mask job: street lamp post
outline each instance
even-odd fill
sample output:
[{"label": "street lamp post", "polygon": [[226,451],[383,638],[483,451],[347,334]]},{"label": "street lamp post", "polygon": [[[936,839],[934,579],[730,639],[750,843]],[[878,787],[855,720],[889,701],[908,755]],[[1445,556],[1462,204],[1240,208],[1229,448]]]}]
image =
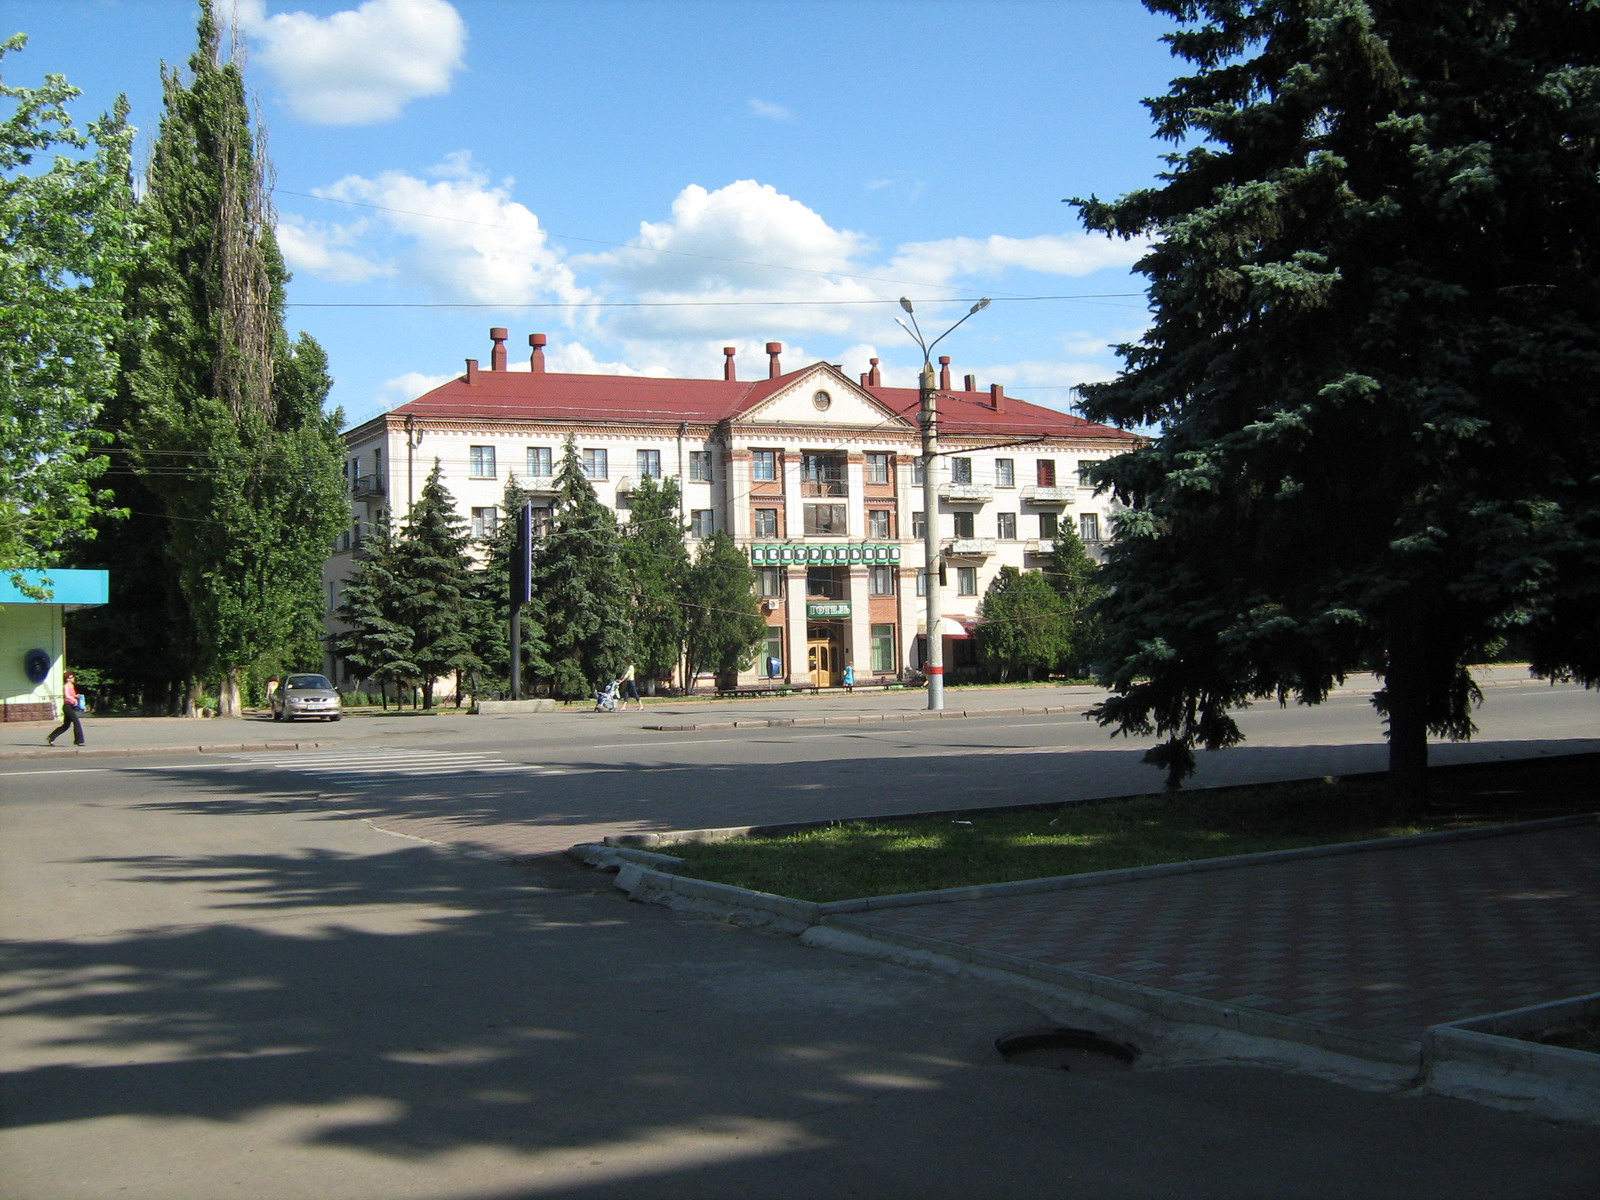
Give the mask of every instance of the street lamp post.
[{"label": "street lamp post", "polygon": [[911,335],[923,353],[923,364],[919,379],[919,421],[921,428],[923,474],[926,625],[926,649],[924,668],[927,681],[928,710],[941,712],[944,706],[943,689],[944,669],[941,624],[941,580],[942,562],[938,542],[936,464],[938,460],[937,393],[931,358],[932,349],[967,319],[987,306],[991,302],[986,296],[974,304],[964,316],[931,343],[924,342],[909,299],[902,297],[899,303],[911,320],[910,326],[896,317],[897,323]]}]

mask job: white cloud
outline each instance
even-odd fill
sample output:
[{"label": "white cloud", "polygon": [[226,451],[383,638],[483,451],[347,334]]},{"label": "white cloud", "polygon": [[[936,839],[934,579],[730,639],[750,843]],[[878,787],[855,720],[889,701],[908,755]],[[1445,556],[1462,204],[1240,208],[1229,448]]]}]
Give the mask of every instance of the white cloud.
[{"label": "white cloud", "polygon": [[462,67],[467,27],[448,0],[367,0],[358,7],[323,18],[301,11],[267,15],[265,0],[239,0],[237,22],[255,44],[252,62],[265,70],[281,88],[286,104],[297,117],[315,124],[342,125],[372,124],[394,119],[412,99],[449,92],[452,74]]},{"label": "white cloud", "polygon": [[749,101],[750,112],[757,117],[773,121],[786,122],[794,119],[794,114],[792,110],[785,106],[759,99],[753,98]]},{"label": "white cloud", "polygon": [[1127,268],[1146,254],[1146,245],[1093,234],[1045,235],[1021,239],[992,234],[987,238],[960,237],[901,245],[889,269],[891,274],[932,284],[943,284],[963,275],[991,275],[1011,268],[1050,274],[1081,277],[1106,268]]},{"label": "white cloud", "polygon": [[321,225],[288,215],[280,218],[276,228],[277,239],[287,265],[293,271],[310,273],[341,283],[359,283],[378,276],[394,275],[393,265],[374,261],[345,248],[360,237],[368,223],[361,222],[345,226]]},{"label": "white cloud", "polygon": [[588,298],[559,254],[547,245],[547,234],[534,213],[511,198],[512,180],[494,186],[466,152],[456,153],[428,172],[432,181],[400,171],[387,171],[373,178],[350,176],[316,192],[318,196],[375,206],[372,222],[403,240],[397,250],[407,276],[429,282],[439,300],[483,303],[522,304],[548,297],[575,303]]}]

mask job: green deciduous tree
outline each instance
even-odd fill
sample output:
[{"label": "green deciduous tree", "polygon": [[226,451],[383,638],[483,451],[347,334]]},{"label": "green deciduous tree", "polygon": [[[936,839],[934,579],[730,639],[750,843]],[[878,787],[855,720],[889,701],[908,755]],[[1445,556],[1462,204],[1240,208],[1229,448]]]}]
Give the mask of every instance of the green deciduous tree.
[{"label": "green deciduous tree", "polygon": [[986,668],[1001,681],[1016,677],[1033,680],[1049,673],[1070,659],[1073,647],[1071,613],[1062,597],[1038,570],[1023,572],[1012,566],[1002,567],[980,604],[976,635],[978,655]]},{"label": "green deciduous tree", "polygon": [[269,164],[252,128],[239,66],[224,60],[211,0],[202,0],[198,51],[190,58],[188,82],[175,70],[163,70],[165,108],[138,213],[145,240],[129,293],[135,333],[125,351],[125,392],[114,412],[117,441],[137,467],[140,502],[152,502],[161,522],[159,547],[134,547],[134,553],[160,552],[168,573],[169,671],[188,680],[191,696],[204,678],[218,679],[223,712],[237,712],[239,681],[252,666],[279,665],[314,651],[311,641],[322,612],[320,566],[346,515],[338,415],[322,411],[329,384],[325,356],[309,336],[290,343],[283,328],[285,273],[275,236],[266,180]]},{"label": "green deciduous tree", "polygon": [[1110,462],[1104,476],[1133,511],[1123,518],[1109,564],[1107,679],[1117,693],[1099,709],[1101,722],[1167,739],[1150,755],[1174,784],[1192,769],[1194,746],[1225,747],[1242,737],[1229,711],[1260,697],[1320,702],[1347,671],[1370,663],[1384,679],[1373,701],[1386,721],[1392,781],[1415,795],[1425,786],[1428,735],[1469,736],[1475,691],[1467,667],[1515,621],[1540,627],[1547,669],[1597,670],[1565,648],[1594,641],[1595,609],[1568,603],[1594,564],[1600,359],[1600,19],[1593,6],[1558,0],[1298,0],[1146,0],[1184,25],[1170,41],[1195,70],[1150,104],[1161,135],[1181,144],[1159,186],[1111,202],[1076,201],[1088,227],[1154,243],[1138,268],[1149,278],[1154,320],[1117,380],[1090,388],[1084,412],[1095,420],[1160,426],[1153,444]]},{"label": "green deciduous tree", "polygon": [[766,626],[756,593],[756,576],[747,559],[726,531],[719,531],[702,543],[685,579],[687,687],[704,671],[727,676],[749,667],[764,638]]},{"label": "green deciduous tree", "polygon": [[[59,75],[49,75],[37,89],[0,82],[0,94],[10,110],[0,125],[0,342],[0,571],[55,565],[68,537],[91,534],[90,517],[112,501],[92,483],[105,464],[95,423],[101,408],[115,392],[123,290],[132,255],[131,129],[126,123],[126,103],[119,98],[113,113],[89,124],[86,134],[73,124],[68,105],[80,93]],[[0,43],[0,64],[26,44],[18,34]]]},{"label": "green deciduous tree", "polygon": [[1053,543],[1045,577],[1063,601],[1069,619],[1070,645],[1061,665],[1075,675],[1083,671],[1096,662],[1101,646],[1101,628],[1096,606],[1105,594],[1100,565],[1089,554],[1078,534],[1067,525],[1062,525]]},{"label": "green deciduous tree", "polygon": [[679,483],[673,478],[659,484],[646,476],[633,494],[630,518],[622,530],[621,559],[630,587],[634,657],[641,679],[660,680],[670,677],[680,664],[686,630],[683,589],[690,563],[681,516]]},{"label": "green deciduous tree", "polygon": [[535,583],[542,604],[552,694],[570,700],[588,696],[597,682],[618,677],[632,655],[627,590],[619,558],[617,525],[613,513],[600,503],[584,473],[575,441],[568,437],[556,478],[557,493],[551,528],[536,551]]}]

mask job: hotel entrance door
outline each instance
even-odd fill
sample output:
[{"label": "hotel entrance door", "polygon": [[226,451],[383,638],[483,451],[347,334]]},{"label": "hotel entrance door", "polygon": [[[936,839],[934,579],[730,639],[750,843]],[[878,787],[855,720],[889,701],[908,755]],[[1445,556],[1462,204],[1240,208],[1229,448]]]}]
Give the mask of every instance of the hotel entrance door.
[{"label": "hotel entrance door", "polygon": [[839,685],[839,665],[840,655],[832,640],[826,638],[808,640],[808,669],[812,685],[818,687],[830,687]]}]

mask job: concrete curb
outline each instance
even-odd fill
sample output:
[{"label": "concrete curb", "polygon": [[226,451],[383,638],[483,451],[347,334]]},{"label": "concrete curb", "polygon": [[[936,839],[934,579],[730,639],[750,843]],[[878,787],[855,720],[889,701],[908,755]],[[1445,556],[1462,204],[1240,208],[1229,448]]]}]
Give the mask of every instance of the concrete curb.
[{"label": "concrete curb", "polygon": [[682,732],[742,728],[769,728],[799,726],[838,725],[948,719],[1058,715],[1087,712],[1091,703],[980,709],[914,710],[898,713],[877,713],[808,717],[777,717],[773,718],[745,717],[723,720],[653,724],[642,726],[647,730],[661,732]]},{"label": "concrete curb", "polygon": [[1410,1087],[1580,1123],[1600,1125],[1600,1056],[1504,1036],[1577,1023],[1600,1014],[1600,994],[1431,1027],[1419,1042],[1382,1038],[1254,1009],[1207,1000],[998,952],[871,926],[852,915],[875,910],[1121,884],[1156,877],[1501,836],[1600,823],[1600,813],[1096,873],[821,903],[803,901],[673,874],[684,860],[624,845],[587,843],[568,852],[595,866],[618,871],[615,883],[631,900],[797,936],[807,945],[1046,989],[1077,1008],[1230,1034],[1230,1059],[1308,1071],[1361,1086]]},{"label": "concrete curb", "polygon": [[261,742],[257,743],[222,743],[149,747],[93,747],[59,746],[17,750],[6,753],[3,757],[7,760],[24,760],[40,758],[60,758],[67,750],[77,757],[92,757],[99,758],[145,756],[197,753],[201,754],[322,749],[334,748],[332,743],[308,742]]}]

